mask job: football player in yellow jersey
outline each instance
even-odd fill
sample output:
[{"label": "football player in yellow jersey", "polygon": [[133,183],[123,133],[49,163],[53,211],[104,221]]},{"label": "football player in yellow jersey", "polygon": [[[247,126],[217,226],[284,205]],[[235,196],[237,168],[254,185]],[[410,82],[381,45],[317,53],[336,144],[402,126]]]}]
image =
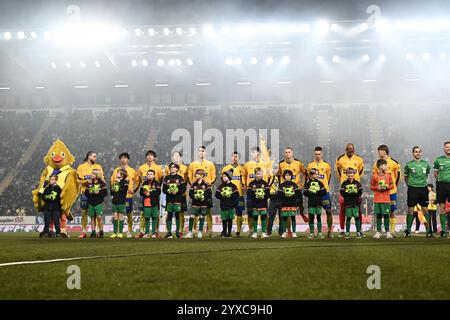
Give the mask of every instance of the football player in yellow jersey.
[{"label": "football player in yellow jersey", "polygon": [[[243,190],[247,191],[249,185],[255,178],[255,169],[259,167],[263,170],[263,180],[267,181],[271,180],[272,174],[272,166],[270,162],[263,162],[260,158],[261,152],[259,147],[253,147],[251,150],[251,160],[244,164],[242,178],[243,176]],[[247,207],[247,216],[249,231],[249,236],[252,236],[253,220],[252,213],[253,209],[250,195],[247,192],[247,199],[246,197]]]},{"label": "football player in yellow jersey", "polygon": [[82,228],[82,232],[79,236],[79,238],[86,238],[88,215],[88,208],[87,197],[84,193],[87,184],[88,184],[87,180],[92,179],[93,175],[92,171],[96,169],[100,171],[104,180],[104,173],[102,168],[100,164],[96,163],[97,159],[97,154],[93,151],[89,151],[86,156],[83,163],[79,165],[77,169],[77,173],[78,181],[81,187],[80,194],[80,205],[82,217],[81,220]]},{"label": "football player in yellow jersey", "polygon": [[314,160],[310,162],[307,166],[306,171],[311,173],[311,169],[315,169],[318,171],[318,175],[317,179],[322,182],[326,190],[326,193],[322,200],[323,205],[321,206],[325,209],[327,217],[327,227],[328,231],[327,235],[329,239],[333,237],[333,221],[331,211],[331,199],[329,191],[329,185],[331,178],[331,167],[329,163],[323,160],[323,151],[322,147],[317,146],[314,150]]},{"label": "football player in yellow jersey", "polygon": [[[346,179],[347,181],[346,169],[351,167],[357,171],[354,174],[354,179],[360,182],[364,172],[364,159],[355,153],[355,148],[353,143],[348,143],[346,146],[345,153],[338,157],[336,161],[335,168],[337,176],[339,179],[340,186]],[[339,194],[340,214],[339,212],[340,232],[339,237],[345,237],[345,208],[344,201],[343,197]],[[361,203],[359,203],[359,218],[362,222]]]},{"label": "football player in yellow jersey", "polygon": [[[379,159],[387,160],[387,173],[390,173],[393,179],[394,184],[394,188],[390,192],[391,205],[390,226],[390,231],[393,236],[396,237],[395,231],[396,221],[395,215],[397,210],[397,187],[400,180],[401,172],[401,168],[399,163],[395,160],[389,156],[389,149],[387,145],[381,145],[377,148]],[[373,169],[373,173],[377,172],[376,163],[374,163]]]},{"label": "football player in yellow jersey", "polygon": [[111,182],[116,176],[118,171],[121,169],[125,170],[127,173],[128,186],[129,185],[127,194],[126,203],[126,207],[128,230],[127,235],[128,239],[132,237],[133,218],[132,214],[133,210],[133,196],[135,192],[139,189],[139,181],[140,183],[139,175],[136,170],[129,166],[130,155],[126,152],[119,154],[120,166],[115,169],[112,175]]},{"label": "football player in yellow jersey", "polygon": [[[284,183],[284,171],[289,170],[292,172],[293,176],[291,181],[297,184],[300,190],[302,190],[305,183],[306,177],[306,169],[303,163],[299,160],[294,157],[294,151],[292,147],[289,146],[284,148],[284,160],[279,162],[279,166],[278,175],[280,184]],[[300,192],[298,207],[301,215],[306,223],[309,219],[304,215],[303,196]],[[291,229],[291,219],[287,219],[287,227],[288,237],[292,236]]]},{"label": "football player in yellow jersey", "polygon": [[[214,163],[206,159],[207,154],[205,146],[198,146],[198,160],[191,163],[188,168],[188,174],[189,184],[192,185],[196,181],[195,176],[195,172],[199,169],[203,169],[205,173],[204,180],[207,183],[213,188],[214,183],[216,179],[216,169]],[[212,203],[212,199],[208,206],[207,210],[206,219],[209,235],[211,238],[213,235],[212,231],[213,225],[211,210],[213,204]],[[194,230],[196,227],[196,220],[194,223]],[[214,190],[211,191],[214,193]]]},{"label": "football player in yellow jersey", "polygon": [[231,156],[231,163],[223,167],[221,173],[223,174],[226,172],[232,172],[231,182],[236,186],[239,194],[236,205],[235,209],[237,226],[236,233],[236,237],[239,237],[242,227],[242,216],[245,209],[245,204],[243,194],[243,178],[244,168],[238,163],[240,156],[238,152],[234,151]]},{"label": "football player in yellow jersey", "polygon": [[[180,151],[173,151],[171,157],[172,163],[177,164],[179,167],[177,174],[183,177],[185,183],[186,182],[188,181],[188,168],[182,161],[182,152]],[[183,231],[185,227],[185,213],[187,210],[187,193],[185,193],[181,204],[180,220],[180,224],[179,233],[180,237],[183,237]],[[170,175],[169,166],[170,165],[166,165],[163,171],[163,175],[164,177],[168,175]]]},{"label": "football player in yellow jersey", "polygon": [[[138,168],[137,172],[139,179],[139,186],[147,179],[147,174],[148,170],[153,170],[155,173],[155,180],[160,184],[162,183],[163,175],[163,171],[161,167],[156,163],[156,153],[152,150],[148,150],[146,153],[146,162]],[[140,223],[140,231],[136,238],[142,238],[145,234],[145,219],[143,209],[142,199],[141,197]],[[159,237],[159,213],[156,222],[156,237]]]}]

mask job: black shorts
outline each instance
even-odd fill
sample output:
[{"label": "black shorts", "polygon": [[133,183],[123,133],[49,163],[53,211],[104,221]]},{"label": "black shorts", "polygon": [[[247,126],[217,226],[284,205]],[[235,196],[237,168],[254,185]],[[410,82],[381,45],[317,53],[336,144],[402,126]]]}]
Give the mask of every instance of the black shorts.
[{"label": "black shorts", "polygon": [[446,202],[446,201],[450,202],[450,183],[444,182],[437,182],[436,185],[436,199],[438,204],[441,204]]},{"label": "black shorts", "polygon": [[429,193],[427,187],[418,187],[408,186],[407,193],[407,206],[410,208],[414,207],[418,204],[422,207],[427,207],[429,202],[428,193]]}]

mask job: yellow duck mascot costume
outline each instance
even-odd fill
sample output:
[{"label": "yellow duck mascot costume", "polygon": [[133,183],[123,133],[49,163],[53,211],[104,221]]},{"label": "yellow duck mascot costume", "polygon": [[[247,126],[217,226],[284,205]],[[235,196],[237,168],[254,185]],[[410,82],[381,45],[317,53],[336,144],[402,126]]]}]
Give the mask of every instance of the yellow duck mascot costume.
[{"label": "yellow duck mascot costume", "polygon": [[72,221],[73,217],[70,211],[79,194],[79,188],[76,171],[71,166],[76,160],[64,143],[58,139],[53,144],[46,155],[43,159],[47,167],[42,172],[40,179],[39,187],[32,191],[34,205],[37,211],[41,213],[44,204],[42,200],[38,195],[39,191],[43,192],[43,186],[45,181],[48,180],[51,174],[57,174],[58,176],[57,184],[61,187],[62,191],[61,196],[61,215],[60,219],[61,235],[63,237],[68,237],[67,226],[67,220]]}]

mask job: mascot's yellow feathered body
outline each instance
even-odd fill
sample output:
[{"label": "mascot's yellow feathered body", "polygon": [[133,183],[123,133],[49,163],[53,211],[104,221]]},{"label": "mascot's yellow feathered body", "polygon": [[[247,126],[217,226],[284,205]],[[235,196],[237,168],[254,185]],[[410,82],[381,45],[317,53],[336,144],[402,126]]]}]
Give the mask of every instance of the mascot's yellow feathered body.
[{"label": "mascot's yellow feathered body", "polygon": [[66,224],[67,226],[67,220],[72,220],[73,218],[70,211],[79,194],[79,188],[76,171],[71,166],[75,161],[75,159],[68,148],[62,141],[58,139],[53,143],[43,160],[47,167],[42,172],[40,179],[39,187],[32,191],[34,205],[37,211],[41,212],[44,204],[42,199],[38,195],[39,192],[43,192],[43,186],[45,181],[48,180],[51,174],[57,174],[58,176],[57,184],[61,187],[62,191],[61,196],[61,235],[67,235]]}]

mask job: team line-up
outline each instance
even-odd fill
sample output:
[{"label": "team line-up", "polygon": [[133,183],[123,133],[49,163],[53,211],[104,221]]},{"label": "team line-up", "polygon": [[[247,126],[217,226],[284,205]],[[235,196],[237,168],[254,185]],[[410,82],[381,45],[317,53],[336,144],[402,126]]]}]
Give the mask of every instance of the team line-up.
[{"label": "team line-up", "polygon": [[[132,237],[132,223],[133,195],[138,192],[141,198],[140,232],[135,236],[142,238],[159,238],[159,209],[161,192],[166,195],[167,229],[166,238],[194,237],[201,238],[206,219],[209,236],[212,236],[212,218],[211,213],[213,197],[219,199],[222,224],[222,237],[231,237],[232,224],[236,215],[236,234],[238,238],[242,230],[242,217],[246,209],[250,236],[258,239],[258,221],[261,221],[261,239],[271,236],[274,219],[278,214],[280,223],[279,234],[283,239],[288,236],[297,237],[295,218],[298,212],[309,225],[309,238],[324,238],[321,217],[323,208],[327,217],[327,237],[333,237],[330,193],[329,186],[332,170],[330,165],[322,159],[322,147],[314,148],[314,159],[305,167],[301,161],[294,158],[293,147],[284,148],[284,160],[277,165],[261,160],[261,153],[258,147],[251,149],[251,160],[243,165],[239,164],[239,153],[232,152],[231,163],[222,168],[220,185],[215,189],[216,171],[214,163],[206,159],[206,148],[201,145],[198,149],[198,160],[187,166],[181,161],[181,152],[173,152],[171,164],[161,167],[156,162],[156,153],[151,150],[146,152],[146,162],[136,170],[129,166],[130,155],[126,152],[119,155],[120,166],[115,169],[110,179],[109,188],[112,197],[113,229],[112,238],[123,238],[124,216],[127,215],[128,231],[126,237]],[[441,226],[440,237],[447,237],[445,204],[450,201],[450,140],[444,143],[444,155],[436,158],[432,166],[422,158],[422,150],[419,146],[412,147],[412,159],[403,167],[403,174],[407,189],[407,225],[405,237],[410,237],[414,208],[419,206],[426,221],[427,237],[434,237],[430,227],[430,214],[435,216],[438,207]],[[397,209],[397,187],[400,181],[401,169],[400,164],[389,156],[389,147],[381,144],[378,148],[379,159],[374,163],[370,186],[373,196],[377,230],[372,238],[395,238],[395,216]],[[361,230],[361,197],[363,190],[360,182],[364,171],[364,159],[356,154],[354,145],[350,143],[346,146],[345,153],[338,157],[335,164],[335,170],[340,183],[339,199],[340,209],[340,237],[350,238],[350,225],[353,218],[358,238],[365,237]],[[103,170],[94,151],[90,151],[77,170],[77,176],[80,187],[80,204],[82,216],[82,232],[80,238],[87,238],[87,216],[91,219],[91,238],[104,237],[102,217],[105,198],[109,193]],[[64,228],[60,228],[60,219],[64,219],[61,208],[61,188],[58,184],[58,174],[52,173],[38,192],[43,205],[38,211],[43,211],[45,224],[41,237],[69,236]],[[428,183],[429,174],[433,171],[436,182],[436,193],[433,184]],[[303,196],[308,197],[308,209],[304,214]],[[189,222],[188,233],[183,235],[186,216]],[[172,233],[173,218],[175,218],[175,234]],[[55,232],[51,231],[54,223]]]}]

